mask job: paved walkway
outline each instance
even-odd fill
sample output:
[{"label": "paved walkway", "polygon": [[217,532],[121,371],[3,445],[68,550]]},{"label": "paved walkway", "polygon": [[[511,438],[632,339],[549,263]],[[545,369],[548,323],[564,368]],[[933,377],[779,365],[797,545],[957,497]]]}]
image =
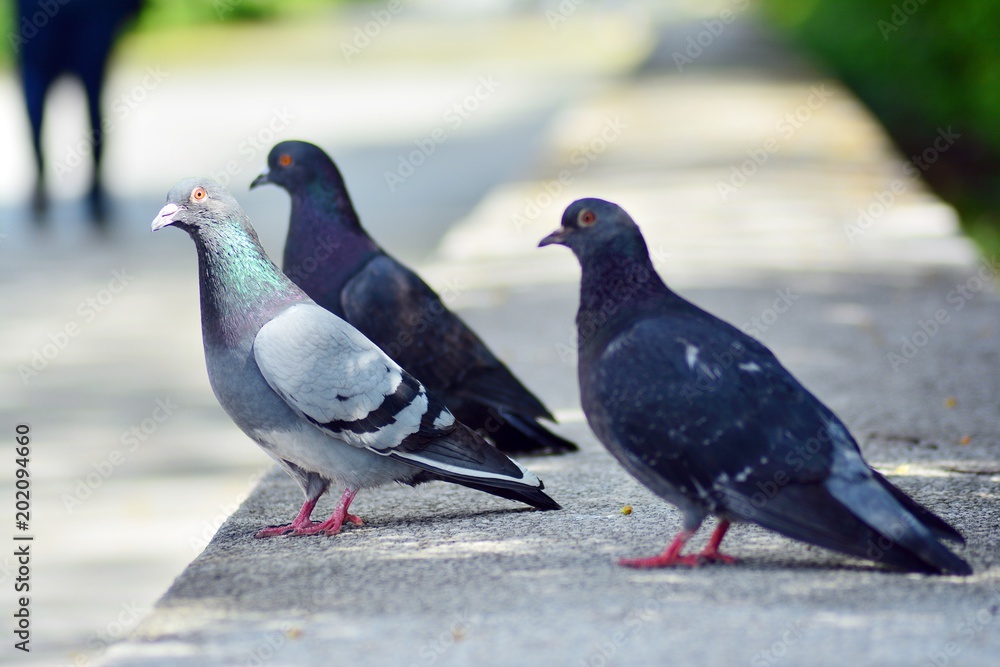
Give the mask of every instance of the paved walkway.
[{"label": "paved walkway", "polygon": [[[224,112],[250,103],[260,83],[223,86],[181,67],[121,130],[145,148],[119,157],[123,196],[111,241],[91,240],[60,217],[46,238],[32,236],[18,208],[3,209],[3,288],[25,298],[4,301],[4,362],[14,370],[72,321],[82,330],[26,388],[14,372],[3,378],[5,417],[32,422],[37,456],[36,654],[24,664],[192,665],[413,664],[991,664],[1000,646],[994,624],[1000,597],[996,374],[999,302],[969,243],[957,236],[953,212],[911,179],[871,119],[842,88],[801,68],[746,20],[727,27],[695,61],[677,72],[671,48],[660,45],[651,64],[627,75],[647,41],[635,38],[611,60],[534,59],[527,64],[486,52],[456,70],[425,61],[400,74],[392,46],[438,29],[403,19],[365,52],[364,70],[334,67],[320,86],[306,83],[321,71],[270,77],[277,90],[252,119]],[[482,494],[442,485],[366,492],[355,505],[368,524],[331,539],[251,540],[255,527],[289,518],[300,500],[290,479],[266,472],[266,459],[226,420],[207,387],[198,333],[193,251],[184,235],[146,231],[179,162],[216,170],[220,153],[235,155],[235,187],[273,252],[280,247],[288,201],[280,191],[240,194],[264,161],[239,152],[240,142],[290,97],[300,102],[294,134],[345,148],[340,160],[369,228],[392,250],[416,263],[438,286],[453,286],[453,304],[561,418],[561,432],[582,444],[579,456],[527,461],[567,509],[557,513],[526,512]],[[614,465],[584,424],[575,385],[572,330],[578,269],[567,250],[534,247],[573,198],[595,195],[621,202],[643,228],[662,274],[688,297],[733,322],[748,325],[850,425],[873,463],[964,531],[976,576],[965,579],[898,576],[749,527],[736,527],[728,541],[741,567],[638,573],[614,567],[614,558],[657,553],[678,525],[678,516]],[[504,86],[390,197],[382,179],[483,72],[501,72]],[[574,19],[550,28],[540,15],[509,29],[561,42],[556,53],[583,43],[593,17],[583,6]],[[432,74],[422,113],[403,123],[377,115],[386,94]],[[148,136],[179,109],[194,122],[236,125],[204,145],[184,137]],[[703,19],[671,16],[660,22],[673,44],[704,30]],[[117,450],[124,460],[69,512],[65,498],[81,496]],[[151,611],[152,601],[211,538],[207,546]],[[90,296],[103,308],[92,318],[78,307]],[[135,278],[115,294],[112,270]],[[129,641],[105,648],[138,625]]]},{"label": "paved walkway", "polygon": [[[493,184],[530,168],[548,121],[569,98],[634,65],[648,47],[644,39],[624,39],[631,18],[619,11],[602,17],[611,39],[597,52],[585,45],[591,22],[569,24],[556,33],[538,15],[468,19],[457,34],[452,22],[413,6],[349,63],[337,46],[372,18],[365,8],[302,24],[203,28],[134,36],[122,45],[106,91],[115,123],[106,155],[106,184],[113,197],[108,234],[94,235],[76,198],[85,190],[89,167],[76,165],[85,130],[79,90],[69,83],[53,91],[46,130],[54,202],[47,229],[35,230],[25,203],[30,193],[30,155],[20,93],[12,75],[0,72],[0,142],[8,158],[0,162],[0,326],[0,424],[12,434],[15,423],[29,422],[35,439],[34,470],[33,638],[29,657],[4,644],[0,656],[33,665],[92,664],[103,657],[109,644],[126,636],[247,496],[271,462],[228,421],[208,387],[200,341],[195,258],[189,238],[177,233],[150,234],[149,223],[176,179],[198,173],[224,175],[252,216],[266,246],[277,256],[287,227],[288,198],[276,188],[247,192],[273,140],[304,137],[332,149],[370,228],[408,262],[424,262],[449,226],[472,209]],[[447,128],[447,140],[403,183],[390,192],[383,177],[437,127]],[[0,553],[0,583],[8,593],[15,563],[10,549]],[[13,470],[0,472],[0,493],[13,499]],[[498,84],[486,100],[475,96],[482,76]],[[0,594],[0,613],[11,619],[15,596]],[[472,171],[467,165],[483,153],[492,156]],[[259,48],[264,43],[282,44],[278,51]]]}]

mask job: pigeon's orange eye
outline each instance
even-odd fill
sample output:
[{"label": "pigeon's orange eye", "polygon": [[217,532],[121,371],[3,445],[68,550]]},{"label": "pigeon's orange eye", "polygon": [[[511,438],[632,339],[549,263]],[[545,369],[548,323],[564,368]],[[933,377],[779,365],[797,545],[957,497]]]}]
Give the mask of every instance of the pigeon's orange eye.
[{"label": "pigeon's orange eye", "polygon": [[207,193],[204,188],[199,186],[193,190],[191,197],[195,201],[203,201],[207,197]]},{"label": "pigeon's orange eye", "polygon": [[279,158],[279,164],[284,167],[290,166],[293,162],[292,157],[288,154],[282,154]]},{"label": "pigeon's orange eye", "polygon": [[589,227],[593,225],[596,221],[596,216],[593,212],[588,209],[583,209],[585,210],[581,211],[578,217],[578,222],[580,226],[585,227]]}]

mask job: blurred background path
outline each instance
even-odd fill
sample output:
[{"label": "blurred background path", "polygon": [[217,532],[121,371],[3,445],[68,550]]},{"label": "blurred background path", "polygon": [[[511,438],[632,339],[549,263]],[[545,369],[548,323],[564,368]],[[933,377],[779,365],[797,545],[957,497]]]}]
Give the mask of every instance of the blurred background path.
[{"label": "blurred background path", "polygon": [[[104,182],[110,196],[110,223],[105,234],[92,229],[83,197],[90,182],[82,88],[65,81],[52,91],[45,130],[53,203],[44,229],[33,226],[29,204],[32,182],[28,127],[14,73],[0,74],[0,142],[9,158],[0,163],[0,334],[4,373],[0,379],[0,404],[5,425],[27,422],[34,438],[34,638],[30,664],[88,664],[129,631],[248,494],[270,461],[233,428],[210,392],[201,349],[195,255],[185,234],[151,234],[148,226],[174,181],[197,173],[226,181],[246,207],[272,257],[279,257],[287,227],[288,197],[276,188],[248,193],[249,182],[265,167],[266,153],[277,140],[302,137],[326,147],[338,161],[367,226],[396,256],[417,264],[428,261],[443,234],[487,193],[493,184],[532,171],[548,122],[567,102],[636,65],[653,43],[643,15],[630,10],[586,12],[558,32],[538,13],[465,14],[415,3],[364,42],[354,30],[367,28],[377,7],[364,5],[288,23],[190,28],[127,35],[116,54],[105,93],[106,113],[115,123],[107,138]],[[391,190],[383,173],[396,171],[440,127],[446,138]],[[4,591],[12,585],[14,560],[5,548],[0,565]],[[0,607],[9,619],[14,599],[4,594]],[[12,493],[13,477],[4,472],[0,487]],[[341,44],[360,50],[348,60]]]},{"label": "blurred background path", "polygon": [[[873,120],[848,92],[783,46],[739,3],[552,3],[541,6],[499,2],[464,11],[465,3],[413,3],[364,40],[358,37],[379,7],[363,5],[315,20],[259,25],[131,35],[122,44],[105,93],[116,122],[108,140],[104,183],[111,196],[111,223],[103,234],[89,227],[81,201],[88,179],[85,165],[50,179],[55,198],[47,227],[38,230],[30,221],[27,127],[13,74],[0,74],[0,141],[9,157],[0,164],[1,407],[4,425],[26,422],[32,426],[35,532],[32,664],[85,665],[104,657],[108,643],[126,635],[267,473],[270,462],[229,421],[210,393],[201,350],[194,250],[185,234],[149,232],[149,224],[175,180],[198,172],[229,181],[273,257],[279,257],[287,222],[288,197],[276,188],[246,192],[274,141],[295,137],[319,143],[338,161],[365,225],[389,251],[420,268],[557,414],[565,432],[584,444],[586,458],[531,464],[567,484],[576,465],[603,466],[606,458],[587,430],[578,407],[571,334],[578,269],[569,252],[535,249],[538,239],[557,225],[564,205],[582,195],[620,202],[640,224],[666,280],[737,324],[745,322],[877,449],[873,460],[904,476],[1000,482],[996,461],[995,379],[997,298],[981,279],[965,313],[929,346],[943,351],[934,366],[907,363],[896,373],[886,357],[940,309],[957,283],[965,284],[980,271],[976,251],[959,233],[954,212],[916,181]],[[55,91],[46,138],[52,163],[71,165],[87,126],[73,104],[82,93],[70,84]],[[809,305],[786,318],[769,307],[780,292]],[[291,488],[276,480],[259,500],[293,501]],[[663,508],[652,542],[669,533],[670,509]],[[135,645],[120,647],[119,660],[143,659]],[[0,555],[0,579],[10,582],[12,558]],[[620,478],[625,500],[642,493]],[[173,626],[152,623],[150,637]],[[5,618],[12,598],[0,599]]]}]

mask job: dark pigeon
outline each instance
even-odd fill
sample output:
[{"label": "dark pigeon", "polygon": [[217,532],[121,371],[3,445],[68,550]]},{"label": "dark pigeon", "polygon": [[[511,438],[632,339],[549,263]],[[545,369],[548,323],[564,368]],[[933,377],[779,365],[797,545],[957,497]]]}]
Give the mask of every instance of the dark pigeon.
[{"label": "dark pigeon", "polygon": [[[972,568],[940,543],[942,539],[965,542],[956,530],[908,496],[867,465],[857,444],[839,418],[799,383],[763,344],[673,293],[656,274],[639,228],[619,206],[596,198],[576,201],[565,210],[561,227],[539,243],[567,245],[576,255],[583,269],[578,317],[579,379],[583,408],[590,426],[614,457],[644,485],[682,510],[683,528],[661,556],[621,562],[636,567],[697,564],[703,561],[734,562],[718,548],[731,521],[752,522],[798,540],[908,571],[968,575]],[[698,555],[681,555],[682,548],[710,513],[721,519],[706,548]]]},{"label": "dark pigeon", "polygon": [[[502,454],[462,424],[417,381],[354,328],[310,299],[269,260],[240,205],[222,186],[208,179],[193,177],[175,185],[152,225],[153,232],[169,225],[180,227],[194,239],[198,256],[203,338],[209,378],[215,395],[234,422],[296,479],[307,499],[292,524],[262,529],[256,537],[290,534],[338,533],[344,521],[361,522],[347,511],[357,491],[395,482],[413,485],[433,479],[452,482],[544,509],[559,509],[536,476]],[[331,484],[346,488],[334,513],[327,521],[316,523],[309,518],[317,501]]]},{"label": "dark pigeon", "polygon": [[269,169],[252,182],[251,188],[264,183],[273,183],[287,190],[291,198],[291,214],[283,267],[286,274],[320,305],[348,321],[426,385],[460,421],[480,431],[505,453],[554,454],[575,451],[577,446],[548,431],[538,419],[555,420],[549,411],[511,372],[417,274],[384,252],[362,228],[338,168],[320,148],[298,140],[278,143],[268,155]]}]

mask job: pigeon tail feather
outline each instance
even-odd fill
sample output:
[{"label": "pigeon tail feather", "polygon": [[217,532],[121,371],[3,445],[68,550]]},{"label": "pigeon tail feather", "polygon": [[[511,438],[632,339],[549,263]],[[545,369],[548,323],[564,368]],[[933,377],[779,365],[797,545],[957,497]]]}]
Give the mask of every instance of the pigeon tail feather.
[{"label": "pigeon tail feather", "polygon": [[485,369],[481,372],[465,377],[461,384],[450,390],[463,396],[511,413],[516,412],[522,415],[538,418],[544,418],[554,421],[554,417],[539,399],[522,385],[506,366],[496,360],[496,365]]},{"label": "pigeon tail feather", "polygon": [[554,510],[562,507],[542,491],[544,484],[532,473],[501,453],[467,427],[459,423],[456,428],[445,436],[429,443],[418,451],[393,451],[388,456],[431,473],[437,478],[502,497],[527,503],[539,509]]},{"label": "pigeon tail feather", "polygon": [[552,432],[536,421],[503,411],[499,411],[503,421],[496,430],[488,433],[488,437],[503,451],[509,453],[514,452],[531,455],[561,454],[578,451],[577,445]]},{"label": "pigeon tail feather", "polygon": [[748,496],[740,494],[726,494],[727,513],[731,516],[752,522],[790,538],[863,559],[874,560],[906,570],[926,572],[928,567],[900,548],[881,554],[877,544],[880,535],[865,524],[844,507],[830,501],[829,493],[821,483],[807,485],[787,486],[763,503],[753,504]]},{"label": "pigeon tail feather", "polygon": [[877,471],[872,470],[876,480],[882,484],[904,508],[916,517],[920,522],[940,539],[955,541],[961,544],[965,544],[965,539],[954,527],[899,489]]},{"label": "pigeon tail feather", "polygon": [[941,544],[931,529],[927,527],[913,514],[902,507],[892,493],[886,493],[883,484],[874,479],[865,482],[849,481],[833,477],[827,483],[830,493],[849,508],[851,512],[880,536],[876,546],[885,556],[901,549],[924,565],[923,570],[945,574],[967,575],[972,573],[971,567],[963,560]]}]

